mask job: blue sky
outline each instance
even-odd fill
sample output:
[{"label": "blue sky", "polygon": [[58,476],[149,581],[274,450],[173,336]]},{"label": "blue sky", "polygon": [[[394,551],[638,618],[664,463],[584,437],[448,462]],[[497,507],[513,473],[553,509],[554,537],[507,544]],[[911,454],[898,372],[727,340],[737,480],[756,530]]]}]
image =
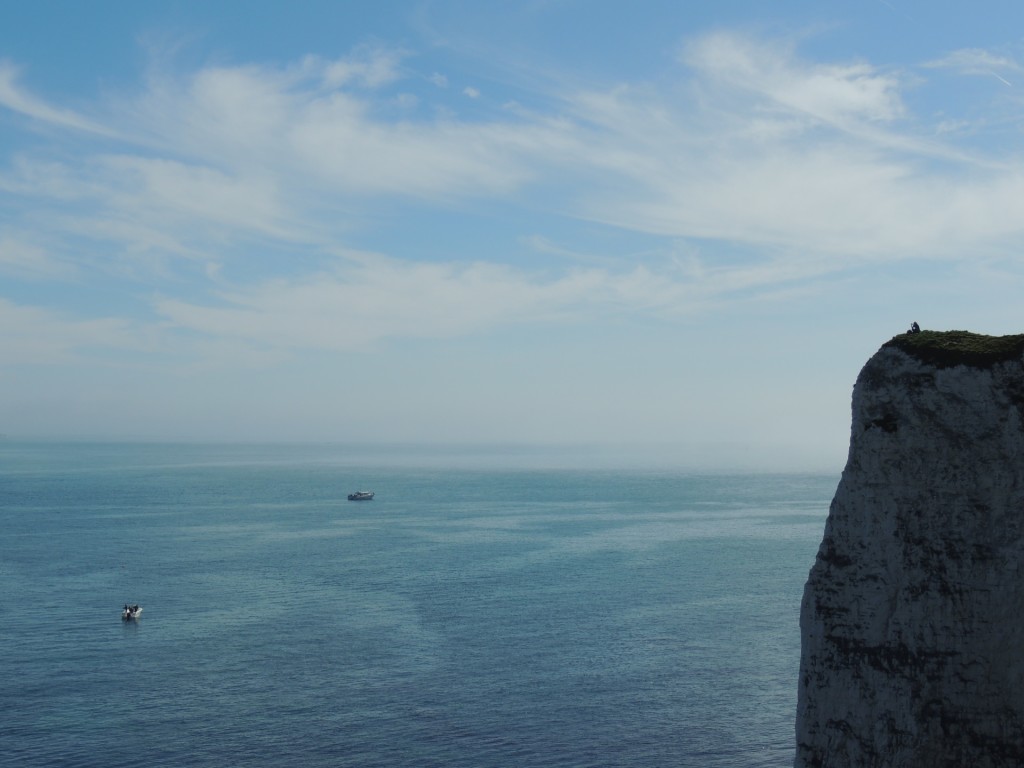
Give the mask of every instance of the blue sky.
[{"label": "blue sky", "polygon": [[1024,10],[1014,3],[837,2],[621,3],[575,1],[439,2],[199,2],[7,3],[0,14],[0,431],[12,437],[196,440],[584,443],[694,462],[840,469],[845,458],[852,382],[867,356],[910,324],[994,334],[1021,333],[1024,85]]}]

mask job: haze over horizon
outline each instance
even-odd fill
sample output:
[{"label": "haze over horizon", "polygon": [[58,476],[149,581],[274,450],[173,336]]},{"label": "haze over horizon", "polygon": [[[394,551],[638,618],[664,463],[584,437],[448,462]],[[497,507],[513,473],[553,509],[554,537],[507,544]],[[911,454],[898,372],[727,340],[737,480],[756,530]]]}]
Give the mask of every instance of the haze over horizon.
[{"label": "haze over horizon", "polygon": [[1024,331],[1017,307],[1024,277],[1024,174],[1020,160],[1024,102],[1024,40],[1015,32],[1024,10],[1008,1],[939,9],[921,1],[732,3],[702,8],[655,0],[630,4],[562,0],[493,4],[448,0],[383,3],[182,2],[155,5],[7,4],[0,11],[0,428],[10,438],[589,445],[617,447],[671,445],[696,460],[744,463],[842,469],[848,443],[851,387],[861,366],[880,345],[918,320],[924,328],[1006,334]]}]

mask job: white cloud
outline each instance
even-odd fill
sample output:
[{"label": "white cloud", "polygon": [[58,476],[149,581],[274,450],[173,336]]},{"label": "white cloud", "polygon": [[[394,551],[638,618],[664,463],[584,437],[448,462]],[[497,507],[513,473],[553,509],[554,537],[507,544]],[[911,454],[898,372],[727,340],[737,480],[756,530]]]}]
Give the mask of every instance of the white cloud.
[{"label": "white cloud", "polygon": [[725,33],[718,33],[699,39],[686,49],[685,61],[710,80],[748,91],[776,102],[781,108],[841,127],[849,127],[852,121],[891,121],[903,115],[905,108],[900,97],[900,82],[894,75],[881,72],[864,62],[841,64],[810,64],[798,61],[790,49]]},{"label": "white cloud", "polygon": [[275,279],[223,292],[219,306],[201,305],[173,299],[158,300],[156,310],[174,326],[216,337],[229,337],[271,347],[292,348],[347,349],[389,338],[439,338],[478,333],[506,323],[540,323],[577,305],[594,302],[607,289],[605,276],[577,271],[553,280],[540,281],[512,268],[479,262],[459,267],[448,264],[411,263],[364,254],[342,261],[334,271],[293,279]]},{"label": "white cloud", "polygon": [[[0,266],[23,271],[55,269],[52,252],[33,250],[30,223],[69,243],[84,236],[109,270],[113,261],[148,260],[164,294],[154,308],[172,327],[265,347],[342,349],[396,337],[439,338],[543,318],[575,317],[617,306],[647,312],[687,312],[725,301],[737,293],[771,295],[872,260],[983,254],[986,248],[1020,242],[1024,233],[1024,177],[1000,158],[977,163],[956,148],[916,134],[898,76],[863,63],[804,62],[788,47],[719,32],[694,41],[685,51],[688,81],[676,91],[638,83],[557,94],[560,111],[498,111],[484,120],[424,109],[407,100],[400,118],[393,114],[403,52],[367,48],[336,62],[309,57],[290,67],[208,67],[186,76],[154,75],[141,95],[107,103],[104,121],[132,139],[72,160],[22,155],[0,179],[0,193],[25,211],[18,224],[29,236],[0,243]],[[331,272],[321,265],[378,201],[412,200],[429,210],[481,199],[501,202],[513,216],[534,209],[668,238],[703,239],[753,247],[758,256],[718,265],[709,258],[680,267],[649,260],[575,269],[549,263],[547,273],[488,263],[484,253],[459,254],[461,261],[422,263],[414,251],[347,259]],[[90,123],[17,89],[12,67],[0,70],[0,104],[68,128],[91,131]],[[240,245],[284,253],[294,262],[233,285],[231,263],[247,251]],[[218,263],[201,289],[190,290],[163,279],[178,274],[166,262]],[[317,251],[317,268],[304,268],[298,246]],[[960,57],[960,66],[998,63],[976,53]],[[215,285],[221,292],[217,303],[194,298]]]},{"label": "white cloud", "polygon": [[[207,68],[188,78],[153,77],[143,99],[121,105],[119,119],[134,123],[134,133],[156,141],[161,150],[226,172],[274,178],[300,196],[313,185],[318,196],[396,195],[428,198],[501,193],[517,187],[535,174],[536,148],[570,139],[548,122],[509,121],[507,115],[491,121],[462,121],[444,112],[441,117],[419,118],[407,115],[399,122],[380,116],[381,103],[399,104],[407,111],[419,102],[410,94],[387,95],[379,101],[374,92],[348,88],[350,78],[331,73],[334,65],[307,59],[301,67],[281,69],[250,66]],[[382,76],[371,81],[379,86],[386,78]]]},{"label": "white cloud", "polygon": [[213,168],[185,164],[177,161],[126,156],[107,156],[97,159],[109,184],[106,189],[108,207],[138,221],[156,222],[161,219],[173,228],[210,224],[253,234],[289,240],[293,235],[282,221],[288,217],[288,207],[279,197],[277,189],[272,179],[228,174]]},{"label": "white cloud", "polygon": [[63,277],[73,272],[72,267],[53,258],[47,249],[34,241],[32,236],[17,236],[11,233],[0,234],[0,274],[6,273],[29,279],[49,279]]},{"label": "white cloud", "polygon": [[438,196],[463,196],[476,193],[501,194],[522,185],[534,174],[531,150],[537,143],[560,140],[547,126],[446,122],[430,124],[375,124],[361,113],[361,107],[344,97],[337,97],[309,104],[305,112],[292,128],[286,140],[299,169],[316,182],[318,187],[331,189],[334,194],[391,195],[431,198]]},{"label": "white cloud", "polygon": [[691,44],[685,57],[697,76],[682,99],[667,99],[664,93],[632,86],[575,95],[573,116],[581,126],[593,126],[591,134],[576,145],[586,154],[574,159],[596,169],[577,209],[580,215],[614,225],[669,236],[703,238],[790,251],[828,254],[836,271],[869,260],[927,256],[942,258],[979,256],[991,247],[1004,247],[1024,237],[1024,206],[1014,192],[1020,183],[1014,162],[971,154],[917,133],[902,101],[900,80],[864,64],[828,65],[801,62],[789,48],[719,33]]},{"label": "white cloud", "polygon": [[952,69],[962,74],[973,75],[994,75],[999,77],[998,73],[1017,73],[1021,72],[1021,66],[1012,58],[996,54],[983,49],[967,48],[955,50],[943,58],[924,63],[924,67],[935,68],[945,68]]},{"label": "white cloud", "polygon": [[372,89],[391,83],[400,77],[400,65],[405,55],[403,51],[382,47],[370,47],[362,46],[353,55],[329,63],[324,67],[323,80],[326,87],[332,89],[352,84]]},{"label": "white cloud", "polygon": [[394,98],[394,103],[402,109],[409,111],[418,106],[420,102],[419,98],[415,94],[407,93],[400,93]]},{"label": "white cloud", "polygon": [[539,326],[554,322],[571,323],[612,312],[641,310],[662,315],[692,314],[735,301],[739,293],[777,291],[781,286],[824,277],[831,265],[817,258],[793,259],[727,269],[693,259],[619,268],[611,266],[576,267],[560,274],[544,276],[507,266],[477,262],[467,264],[415,263],[363,253],[340,258],[332,270],[295,278],[279,278],[223,288],[212,302],[198,303],[168,297],[155,300],[154,309],[168,329],[190,331],[211,339],[234,339],[259,350],[346,350],[364,347],[386,339],[438,339],[485,334],[495,329],[512,326]]},{"label": "white cloud", "polygon": [[[205,68],[185,78],[154,74],[139,98],[107,101],[108,119],[133,139],[118,146],[119,152],[83,153],[76,159],[50,160],[40,154],[16,158],[8,172],[0,171],[0,189],[19,203],[33,197],[33,217],[59,226],[67,235],[85,234],[120,245],[108,253],[128,255],[163,249],[167,256],[192,256],[240,239],[266,236],[278,241],[327,243],[331,237],[360,221],[373,196],[420,197],[433,203],[468,196],[512,193],[535,173],[535,147],[567,141],[552,124],[517,122],[461,122],[451,117],[394,123],[374,115],[380,104],[370,95],[338,87],[325,90],[323,84],[357,80],[354,70],[343,76],[337,64],[307,58],[299,66],[276,69],[251,66]],[[397,56],[381,53],[358,69],[364,85],[380,85],[394,75]]]},{"label": "white cloud", "polygon": [[41,308],[19,305],[0,297],[0,328],[4,329],[0,337],[0,359],[5,365],[24,364],[58,364],[81,358],[82,352],[100,349],[144,351],[148,346],[145,337],[134,330],[130,321],[116,317],[77,319]]},{"label": "white cloud", "polygon": [[100,124],[71,110],[55,108],[26,92],[17,82],[19,73],[18,69],[8,61],[0,60],[0,105],[31,118],[50,124],[107,136],[114,136],[115,132]]}]

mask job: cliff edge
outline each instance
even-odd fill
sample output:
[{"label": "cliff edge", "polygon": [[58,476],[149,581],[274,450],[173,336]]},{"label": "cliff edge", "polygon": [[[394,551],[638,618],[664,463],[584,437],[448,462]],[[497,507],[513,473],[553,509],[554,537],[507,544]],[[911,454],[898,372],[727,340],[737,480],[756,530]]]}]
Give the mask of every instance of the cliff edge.
[{"label": "cliff edge", "polygon": [[847,463],[830,508],[822,543],[804,591],[801,612],[802,651],[798,693],[796,767],[998,767],[1024,765],[1024,336],[990,337],[959,331],[897,335],[866,363],[854,386],[850,448]]}]

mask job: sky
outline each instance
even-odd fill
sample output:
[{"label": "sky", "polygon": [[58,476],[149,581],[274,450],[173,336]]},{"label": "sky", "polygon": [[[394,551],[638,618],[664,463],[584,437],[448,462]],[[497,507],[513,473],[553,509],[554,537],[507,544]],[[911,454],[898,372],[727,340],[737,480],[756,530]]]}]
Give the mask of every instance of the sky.
[{"label": "sky", "polygon": [[0,432],[9,438],[200,441],[273,441],[577,445],[697,464],[840,470],[849,444],[851,387],[864,361],[909,324],[998,335],[1024,332],[1019,308],[1024,279],[1024,6],[1011,2],[741,0],[700,4],[663,0],[378,1],[49,2],[0,4]]}]

